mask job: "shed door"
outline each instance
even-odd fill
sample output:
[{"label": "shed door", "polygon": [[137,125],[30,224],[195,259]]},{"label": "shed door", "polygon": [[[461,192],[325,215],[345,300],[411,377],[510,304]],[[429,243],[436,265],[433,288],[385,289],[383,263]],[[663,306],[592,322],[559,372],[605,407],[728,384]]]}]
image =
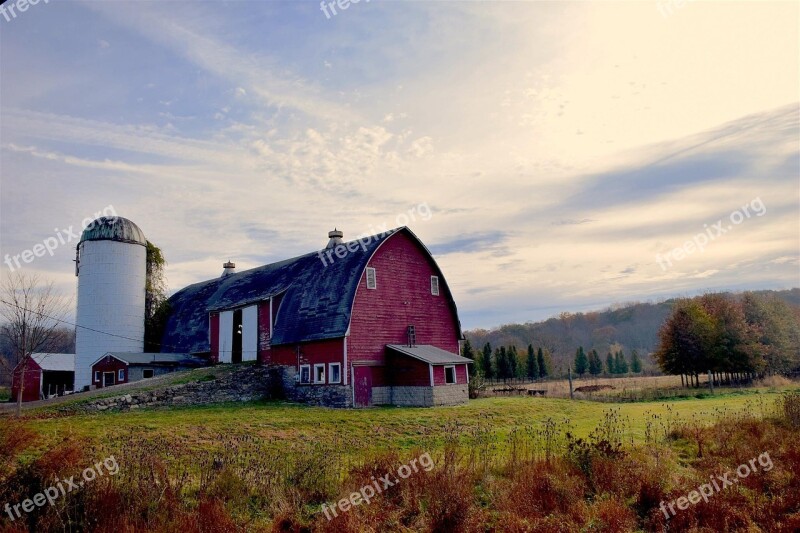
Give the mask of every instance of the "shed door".
[{"label": "shed door", "polygon": [[242,320],[242,361],[255,361],[257,358],[258,334],[258,315],[257,304],[243,309]]},{"label": "shed door", "polygon": [[232,351],[233,317],[233,311],[222,311],[219,316],[219,363],[231,363]]},{"label": "shed door", "polygon": [[366,407],[371,405],[372,387],[372,369],[368,366],[353,366],[353,374],[355,401],[355,407]]},{"label": "shed door", "polygon": [[113,372],[104,372],[103,375],[103,387],[113,386],[115,383],[115,372],[111,371]]}]

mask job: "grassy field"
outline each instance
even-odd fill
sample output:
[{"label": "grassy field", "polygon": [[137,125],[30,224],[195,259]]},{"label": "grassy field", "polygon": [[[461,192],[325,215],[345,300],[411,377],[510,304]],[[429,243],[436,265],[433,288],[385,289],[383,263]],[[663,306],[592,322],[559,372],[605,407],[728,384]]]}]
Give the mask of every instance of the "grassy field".
[{"label": "grassy field", "polygon": [[[800,420],[800,395],[797,383],[778,387],[754,387],[697,398],[657,402],[610,403],[524,396],[478,399],[461,406],[432,408],[326,409],[275,402],[262,402],[68,415],[53,408],[31,409],[19,420],[9,416],[0,419],[0,501],[21,502],[37,490],[111,456],[119,471],[38,512],[29,523],[29,531],[151,531],[162,532],[327,531],[339,533],[370,531],[606,531],[610,532],[679,530],[796,531],[800,524],[800,457],[795,450]],[[666,519],[658,504],[676,500],[717,474],[767,453],[776,468],[750,476],[735,489],[718,493],[710,502]],[[395,482],[369,506],[361,506],[329,522],[321,504],[345,501],[356,490],[394,472]],[[425,456],[432,467],[404,479],[400,465]],[[16,531],[10,521],[0,515],[0,531]]]},{"label": "grassy field", "polygon": [[618,416],[629,439],[639,443],[643,441],[648,424],[655,417],[664,425],[680,419],[712,424],[729,413],[746,409],[764,415],[781,391],[800,388],[800,386],[777,388],[753,388],[718,394],[708,398],[661,402],[639,402],[614,405],[589,401],[523,397],[481,398],[460,406],[424,409],[387,407],[362,410],[345,410],[311,407],[275,402],[264,402],[74,415],[69,417],[51,416],[45,411],[30,415],[31,428],[40,434],[39,448],[45,448],[69,435],[88,440],[110,450],[127,442],[133,432],[139,437],[163,439],[189,449],[208,449],[225,441],[219,436],[255,438],[270,446],[280,447],[300,441],[330,444],[344,439],[359,443],[353,453],[363,454],[365,450],[407,450],[417,447],[437,447],[455,425],[463,432],[484,425],[500,441],[519,428],[539,426],[548,419],[567,425],[576,437],[586,437],[612,409]]}]

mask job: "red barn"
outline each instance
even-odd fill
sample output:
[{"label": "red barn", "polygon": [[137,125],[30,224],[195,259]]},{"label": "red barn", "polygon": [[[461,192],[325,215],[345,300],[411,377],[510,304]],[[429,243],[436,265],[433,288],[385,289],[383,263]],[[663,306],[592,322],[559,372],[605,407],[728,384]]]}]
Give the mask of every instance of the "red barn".
[{"label": "red barn", "polygon": [[279,371],[287,395],[294,400],[323,405],[360,407],[383,404],[425,406],[465,403],[468,397],[468,359],[459,356],[462,334],[456,306],[446,280],[429,250],[407,227],[344,243],[341,232],[331,231],[326,249],[235,274],[233,263],[226,263],[222,277],[187,287],[170,298],[171,313],[162,342],[166,349],[207,356],[217,363],[258,361]]},{"label": "red barn", "polygon": [[23,363],[18,364],[13,370],[12,385],[12,399],[16,401],[21,380],[24,379],[22,398],[23,402],[35,401],[72,391],[74,382],[74,366],[75,354],[47,353],[35,353],[26,359],[23,373]]}]

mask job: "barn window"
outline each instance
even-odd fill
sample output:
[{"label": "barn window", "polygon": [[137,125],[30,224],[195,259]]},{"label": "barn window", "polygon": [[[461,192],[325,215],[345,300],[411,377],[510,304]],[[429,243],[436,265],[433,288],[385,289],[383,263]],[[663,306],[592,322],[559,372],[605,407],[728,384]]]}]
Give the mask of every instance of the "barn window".
[{"label": "barn window", "polygon": [[434,295],[438,296],[439,294],[439,280],[438,276],[431,276],[431,294]]},{"label": "barn window", "polygon": [[151,378],[154,376],[154,370],[152,369],[143,369],[143,377],[144,379]]},{"label": "barn window", "polygon": [[374,267],[366,267],[366,280],[368,289],[376,289],[377,285],[376,280],[376,272]]},{"label": "barn window", "polygon": [[329,363],[329,383],[341,383],[341,363]]},{"label": "barn window", "polygon": [[300,365],[300,383],[307,384],[311,382],[310,375],[310,365]]},{"label": "barn window", "polygon": [[95,371],[94,374],[94,380],[95,382],[99,382],[100,380],[100,373],[99,371]]},{"label": "barn window", "polygon": [[321,383],[325,383],[325,364],[314,364],[314,383],[320,384]]},{"label": "barn window", "polygon": [[123,381],[125,378],[125,373],[124,369],[119,369],[118,372],[118,381]]},{"label": "barn window", "polygon": [[444,366],[445,374],[445,384],[456,384],[456,377],[455,366]]}]

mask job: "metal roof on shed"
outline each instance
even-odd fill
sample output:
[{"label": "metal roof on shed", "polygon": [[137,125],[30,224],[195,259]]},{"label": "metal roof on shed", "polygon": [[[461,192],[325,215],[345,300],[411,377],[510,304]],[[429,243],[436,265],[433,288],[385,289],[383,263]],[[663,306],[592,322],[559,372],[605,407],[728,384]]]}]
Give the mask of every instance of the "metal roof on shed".
[{"label": "metal roof on shed", "polygon": [[187,366],[191,365],[196,366],[203,366],[207,364],[207,361],[185,353],[158,353],[112,352],[108,352],[92,364],[93,365],[109,355],[119,360],[131,364],[140,365],[153,364],[179,364]]},{"label": "metal roof on shed", "polygon": [[468,364],[473,362],[473,361],[460,355],[449,352],[431,345],[417,345],[413,346],[401,345],[387,345],[387,348],[412,357],[433,365],[452,364]]},{"label": "metal roof on shed", "polygon": [[75,364],[75,354],[55,353],[34,353],[30,356],[43,370],[50,371],[67,371],[74,372]]}]

